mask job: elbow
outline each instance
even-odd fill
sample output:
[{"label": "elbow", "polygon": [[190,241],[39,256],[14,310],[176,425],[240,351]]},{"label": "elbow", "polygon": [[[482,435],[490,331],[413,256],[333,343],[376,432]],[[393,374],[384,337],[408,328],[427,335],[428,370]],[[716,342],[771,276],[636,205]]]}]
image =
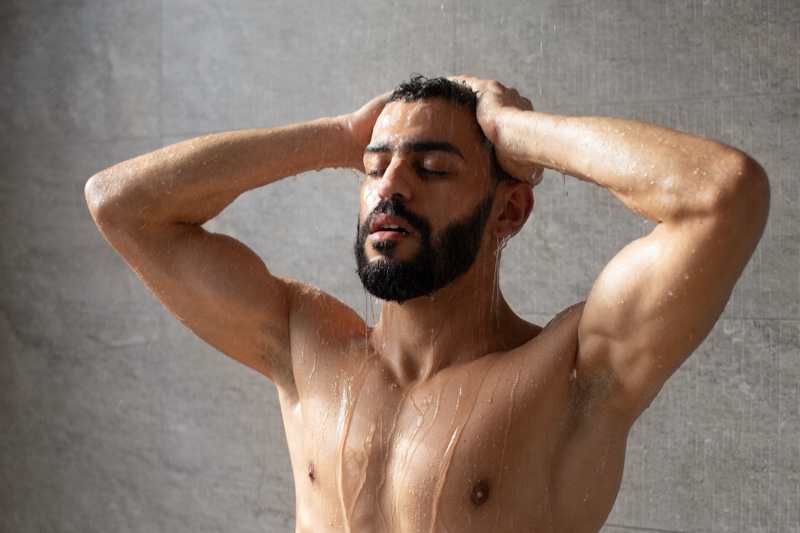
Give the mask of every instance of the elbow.
[{"label": "elbow", "polygon": [[763,229],[769,212],[770,202],[770,188],[768,178],[762,166],[753,159],[744,154],[740,154],[739,160],[733,180],[734,184],[735,195],[738,199],[737,205],[741,205],[744,212],[753,223],[758,223],[759,229]]},{"label": "elbow", "polygon": [[108,174],[108,170],[92,176],[86,183],[84,189],[85,200],[92,217],[100,229],[110,221],[115,220],[118,216],[117,201],[115,201],[113,184],[113,177]]},{"label": "elbow", "polygon": [[86,203],[93,218],[97,223],[100,215],[104,213],[105,201],[105,196],[103,192],[105,188],[101,174],[96,174],[87,181],[84,188],[84,194]]},{"label": "elbow", "polygon": [[99,208],[100,199],[99,186],[99,175],[93,175],[86,183],[84,187],[84,192],[85,200],[90,211],[94,216],[94,212]]},{"label": "elbow", "polygon": [[768,178],[760,164],[750,157],[740,151],[734,151],[727,155],[720,166],[714,186],[715,191],[710,206],[711,210],[723,218],[732,218],[744,225],[758,231],[759,236],[765,225],[769,211],[770,199],[770,190]]}]

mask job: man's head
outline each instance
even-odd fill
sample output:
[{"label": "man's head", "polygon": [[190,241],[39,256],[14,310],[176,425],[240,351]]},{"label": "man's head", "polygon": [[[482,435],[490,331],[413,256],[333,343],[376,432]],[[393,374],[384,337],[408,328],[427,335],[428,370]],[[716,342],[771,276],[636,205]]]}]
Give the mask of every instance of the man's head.
[{"label": "man's head", "polygon": [[[364,161],[366,176],[362,189],[359,227],[354,247],[359,275],[367,290],[381,299],[400,302],[432,293],[448,285],[470,270],[484,244],[502,239],[517,231],[527,217],[532,203],[529,186],[507,175],[498,164],[491,146],[476,120],[476,96],[463,84],[442,78],[431,80],[415,77],[396,88],[375,124],[371,141],[365,150]],[[513,192],[519,188],[526,189],[530,202],[523,207],[525,192]]]}]

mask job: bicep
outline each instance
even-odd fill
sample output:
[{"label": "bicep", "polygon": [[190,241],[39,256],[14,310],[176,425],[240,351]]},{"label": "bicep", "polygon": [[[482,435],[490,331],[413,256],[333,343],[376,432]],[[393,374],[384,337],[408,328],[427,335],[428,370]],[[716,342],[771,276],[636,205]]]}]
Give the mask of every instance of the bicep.
[{"label": "bicep", "polygon": [[208,232],[199,226],[187,224],[153,225],[118,232],[108,227],[104,228],[105,236],[165,306],[185,325],[202,339],[223,353],[277,381],[292,378],[288,336],[290,298],[288,284],[270,274],[263,262],[252,250],[233,238]]}]

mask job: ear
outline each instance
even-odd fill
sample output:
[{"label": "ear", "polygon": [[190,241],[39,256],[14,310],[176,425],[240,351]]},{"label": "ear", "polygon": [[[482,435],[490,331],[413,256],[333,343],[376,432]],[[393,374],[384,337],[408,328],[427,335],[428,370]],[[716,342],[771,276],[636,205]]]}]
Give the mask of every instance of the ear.
[{"label": "ear", "polygon": [[492,235],[497,238],[506,238],[515,235],[523,226],[531,213],[534,203],[533,192],[531,186],[523,182],[503,183],[498,187],[495,204],[495,208],[499,210],[493,221]]}]

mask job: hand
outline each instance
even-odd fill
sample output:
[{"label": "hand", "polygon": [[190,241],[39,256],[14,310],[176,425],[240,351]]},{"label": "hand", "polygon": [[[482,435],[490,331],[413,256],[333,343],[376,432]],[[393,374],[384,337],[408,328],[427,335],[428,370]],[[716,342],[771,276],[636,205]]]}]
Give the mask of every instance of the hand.
[{"label": "hand", "polygon": [[373,129],[378,117],[384,108],[390,93],[386,93],[374,98],[355,112],[339,117],[345,130],[350,137],[353,146],[351,158],[352,160],[352,167],[363,171],[363,152],[371,139]]},{"label": "hand", "polygon": [[533,105],[529,99],[522,96],[516,89],[506,87],[495,80],[486,80],[468,76],[458,76],[450,79],[462,82],[476,93],[478,98],[476,115],[479,124],[484,133],[493,145],[499,162],[503,169],[512,176],[535,185],[541,180],[543,167],[530,161],[524,146],[526,139],[513,138],[503,126],[503,118],[518,112],[530,112],[534,111]]}]

